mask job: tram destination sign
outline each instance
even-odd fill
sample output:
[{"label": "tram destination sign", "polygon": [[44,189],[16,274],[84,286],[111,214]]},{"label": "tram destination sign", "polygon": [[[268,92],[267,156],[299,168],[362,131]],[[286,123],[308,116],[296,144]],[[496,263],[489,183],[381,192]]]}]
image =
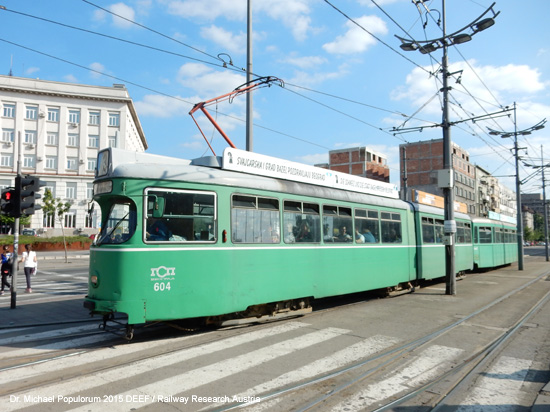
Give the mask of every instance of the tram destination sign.
[{"label": "tram destination sign", "polygon": [[328,187],[398,199],[399,195],[397,187],[393,184],[343,173],[290,161],[232,148],[225,148],[223,158],[223,169],[282,179]]}]

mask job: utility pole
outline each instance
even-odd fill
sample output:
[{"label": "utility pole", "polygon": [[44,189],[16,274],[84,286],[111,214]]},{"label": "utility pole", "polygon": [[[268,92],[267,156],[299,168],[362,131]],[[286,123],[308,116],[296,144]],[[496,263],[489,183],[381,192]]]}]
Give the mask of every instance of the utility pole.
[{"label": "utility pole", "polygon": [[[252,69],[253,71],[252,62],[252,0],[247,0],[247,84],[252,83]],[[247,105],[246,126],[246,151],[253,151],[253,98],[252,93],[247,93],[246,100]]]},{"label": "utility pole", "polygon": [[544,229],[545,245],[546,259],[547,263],[550,259],[549,254],[549,248],[548,241],[549,243],[548,232],[548,214],[546,201],[545,178],[545,169],[544,160],[543,147],[541,144],[541,164],[542,180],[543,196],[542,196],[544,215]]},{"label": "utility pole", "polygon": [[[458,45],[472,40],[473,35],[490,27],[495,23],[494,19],[499,13],[493,10],[494,2],[484,13],[471,23],[463,28],[450,34],[446,33],[446,2],[442,0],[442,26],[443,36],[436,39],[420,41],[412,39],[407,39],[396,36],[402,43],[399,47],[405,51],[412,51],[417,50],[424,54],[429,54],[441,48],[443,49],[443,55],[441,69],[443,86],[440,90],[443,96],[443,110],[441,126],[443,130],[443,150],[444,168],[438,172],[438,184],[444,194],[444,227],[445,237],[444,242],[445,246],[446,276],[446,295],[456,295],[455,248],[456,221],[454,219],[454,182],[452,158],[452,144],[450,130],[451,124],[449,118],[448,95],[450,88],[448,84],[448,67],[447,46],[452,45]],[[490,11],[494,12],[493,17],[481,18]],[[424,3],[424,0],[417,0],[415,4]],[[465,33],[466,30],[470,30],[471,34]],[[428,8],[424,6],[429,13]]]},{"label": "utility pole", "polygon": [[507,132],[499,131],[489,128],[488,129],[490,135],[500,136],[502,138],[507,138],[514,137],[514,146],[515,166],[516,172],[515,176],[516,196],[517,220],[517,239],[518,261],[518,270],[524,270],[523,231],[522,207],[521,198],[521,181],[519,175],[519,150],[527,148],[518,148],[518,135],[529,135],[532,131],[539,130],[545,127],[546,119],[543,120],[530,128],[519,131],[517,129],[516,101],[514,102],[513,110],[514,112],[514,132]]},{"label": "utility pole", "polygon": [[[14,225],[13,263],[12,268],[12,281],[10,289],[11,295],[10,309],[16,309],[17,284],[18,270],[18,258],[19,236],[19,225],[20,223],[19,210],[17,210]],[[17,164],[17,176],[20,176],[21,172],[22,154],[22,144],[21,133],[22,132],[18,131],[17,136],[18,157]],[[19,202],[17,199],[17,205]],[[16,182],[18,179],[15,179]],[[17,193],[17,187],[16,190]]]},{"label": "utility pole", "polygon": [[[447,42],[443,41],[442,73],[443,89],[443,114],[442,118],[444,175],[443,182],[439,182],[440,187],[443,186],[444,200],[444,229],[446,240],[445,244],[446,266],[446,295],[456,295],[455,250],[455,245],[456,223],[454,219],[454,182],[452,158],[452,146],[449,119],[448,96],[448,69]],[[443,0],[442,11],[442,18],[443,38],[446,38],[446,15],[445,0]]]}]

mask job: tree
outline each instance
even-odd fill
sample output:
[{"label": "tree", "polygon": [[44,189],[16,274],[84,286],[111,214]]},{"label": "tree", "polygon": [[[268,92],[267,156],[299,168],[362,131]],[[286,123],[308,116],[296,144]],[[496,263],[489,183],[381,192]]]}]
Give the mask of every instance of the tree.
[{"label": "tree", "polygon": [[63,219],[65,214],[69,211],[72,205],[70,202],[62,202],[60,198],[55,198],[54,200],[52,192],[48,189],[46,189],[45,192],[42,209],[45,215],[52,215],[57,218],[60,224],[62,230],[63,242],[65,254],[65,261],[67,264],[68,260],[66,241],[64,230],[64,223]]}]

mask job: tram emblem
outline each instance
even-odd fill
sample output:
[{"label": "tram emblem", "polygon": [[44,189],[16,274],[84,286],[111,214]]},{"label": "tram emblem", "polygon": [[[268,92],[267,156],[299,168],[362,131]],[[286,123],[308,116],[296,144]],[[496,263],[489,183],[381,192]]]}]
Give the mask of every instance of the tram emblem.
[{"label": "tram emblem", "polygon": [[151,277],[156,277],[162,279],[168,276],[175,277],[175,267],[169,268],[168,268],[164,266],[160,266],[156,268],[151,268]]}]

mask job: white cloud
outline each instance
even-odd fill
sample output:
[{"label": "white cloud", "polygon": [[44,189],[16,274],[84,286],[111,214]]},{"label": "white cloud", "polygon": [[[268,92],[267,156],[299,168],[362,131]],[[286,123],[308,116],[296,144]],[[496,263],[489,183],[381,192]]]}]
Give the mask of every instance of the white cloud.
[{"label": "white cloud", "polygon": [[113,13],[122,17],[113,16],[113,24],[120,28],[128,28],[133,26],[132,22],[135,21],[135,13],[134,9],[127,5],[123,3],[116,3],[109,6],[109,10]]},{"label": "white cloud", "polygon": [[[213,21],[218,18],[222,17],[229,20],[238,21],[244,21],[247,17],[247,2],[243,0],[165,0],[169,13],[189,19],[200,19],[206,21]],[[275,20],[282,22],[284,26],[290,29],[294,37],[298,40],[304,40],[311,29],[311,23],[309,3],[312,0],[261,0],[253,4],[253,13],[263,13]]]},{"label": "white cloud", "polygon": [[375,35],[385,35],[388,31],[385,22],[376,16],[363,16],[354,20],[362,27],[359,27],[351,21],[347,21],[345,25],[347,29],[346,33],[337,37],[333,42],[327,43],[322,46],[325,51],[332,54],[348,54],[361,53],[365,51],[371,46],[377,43],[377,40],[364,30],[362,28]]},{"label": "white cloud", "polygon": [[164,2],[167,4],[169,13],[189,19],[196,18],[212,21],[221,16],[231,20],[242,20],[246,18],[247,12],[247,5],[246,1],[224,0],[171,0]]},{"label": "white cloud", "polygon": [[[454,63],[449,66],[449,72],[454,73],[462,72],[459,85],[451,78],[449,84],[452,88],[451,94],[454,100],[458,101],[463,109],[469,113],[477,113],[481,110],[480,103],[483,107],[498,110],[498,104],[509,105],[514,101],[520,101],[545,90],[546,86],[540,79],[541,75],[539,71],[526,65],[486,66],[477,65],[475,60],[470,60],[467,65],[465,62]],[[428,102],[441,87],[441,83],[420,68],[415,68],[406,78],[406,84],[395,89],[390,93],[393,100],[408,100],[413,108],[419,108]],[[420,113],[429,115],[441,114],[440,98],[435,98]],[[431,71],[431,67],[426,70]]]},{"label": "white cloud", "polygon": [[292,55],[282,60],[282,62],[295,66],[301,69],[317,68],[323,64],[327,63],[327,59],[323,57],[317,56],[307,56],[299,57]]},{"label": "white cloud", "polygon": [[[166,96],[158,95],[145,95],[143,100],[135,102],[136,109],[140,116],[148,116],[162,118],[167,118],[187,115],[191,107],[191,106],[183,101]],[[197,102],[198,98],[196,98]]]},{"label": "white cloud", "polygon": [[105,67],[103,64],[96,62],[93,63],[89,65],[89,67],[92,71],[90,72],[92,78],[99,78],[102,74],[106,72]]},{"label": "white cloud", "polygon": [[201,63],[188,63],[181,66],[178,72],[178,82],[182,85],[191,89],[196,92],[199,96],[204,96],[204,99],[207,100],[229,92],[246,82],[245,76],[233,72],[225,71],[218,71]]},{"label": "white cloud", "polygon": [[212,25],[210,26],[201,28],[201,36],[206,39],[212,41],[223,48],[225,50],[230,53],[237,54],[242,54],[246,52],[246,33],[241,32],[235,36],[232,32],[230,32],[219,26]]}]

